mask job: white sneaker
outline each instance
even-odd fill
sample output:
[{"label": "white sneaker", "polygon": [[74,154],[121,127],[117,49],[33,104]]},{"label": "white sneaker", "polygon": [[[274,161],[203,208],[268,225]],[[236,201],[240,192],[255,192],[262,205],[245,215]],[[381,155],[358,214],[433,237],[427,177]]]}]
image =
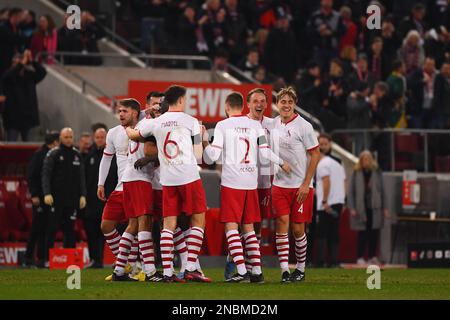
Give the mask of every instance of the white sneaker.
[{"label": "white sneaker", "polygon": [[356,264],[360,266],[365,265],[367,265],[367,263],[364,258],[358,258],[356,262]]}]

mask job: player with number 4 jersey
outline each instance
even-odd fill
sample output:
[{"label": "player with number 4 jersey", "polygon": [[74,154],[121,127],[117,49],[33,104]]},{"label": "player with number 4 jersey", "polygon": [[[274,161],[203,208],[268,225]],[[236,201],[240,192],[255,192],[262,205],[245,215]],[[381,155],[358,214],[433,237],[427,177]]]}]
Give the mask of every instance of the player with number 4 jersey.
[{"label": "player with number 4 jersey", "polygon": [[[276,236],[276,242],[282,275],[282,283],[301,281],[305,279],[305,266],[307,246],[307,240],[305,232],[305,224],[311,222],[312,216],[314,190],[312,186],[312,181],[320,156],[318,140],[311,124],[293,111],[297,101],[297,96],[293,87],[281,89],[277,96],[277,104],[281,115],[274,119],[275,123],[272,132],[273,148],[282,158],[289,159],[293,171],[288,175],[280,170],[275,173],[273,182],[272,193],[273,215],[277,219]],[[289,240],[288,233],[290,225],[295,239],[295,251],[297,262],[296,270],[291,275],[288,267],[289,249]]]}]

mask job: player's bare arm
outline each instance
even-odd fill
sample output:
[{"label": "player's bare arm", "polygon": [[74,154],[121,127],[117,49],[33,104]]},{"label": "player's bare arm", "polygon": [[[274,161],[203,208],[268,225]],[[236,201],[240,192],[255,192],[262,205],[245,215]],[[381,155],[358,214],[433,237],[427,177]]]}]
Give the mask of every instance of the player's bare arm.
[{"label": "player's bare arm", "polygon": [[310,163],[307,170],[306,176],[304,181],[300,187],[297,192],[297,200],[299,203],[303,203],[303,201],[307,198],[309,191],[309,187],[317,167],[317,165],[320,159],[320,152],[319,148],[315,148],[307,152],[310,156]]}]

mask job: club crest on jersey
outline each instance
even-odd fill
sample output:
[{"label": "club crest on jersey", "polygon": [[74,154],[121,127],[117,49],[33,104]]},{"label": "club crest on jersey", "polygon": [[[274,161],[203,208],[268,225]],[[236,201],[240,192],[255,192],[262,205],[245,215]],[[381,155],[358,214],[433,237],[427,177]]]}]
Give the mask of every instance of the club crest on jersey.
[{"label": "club crest on jersey", "polygon": [[90,158],[90,164],[93,165],[94,165],[94,158]]},{"label": "club crest on jersey", "polygon": [[64,159],[65,158],[61,155],[59,158],[60,161],[63,161]]}]

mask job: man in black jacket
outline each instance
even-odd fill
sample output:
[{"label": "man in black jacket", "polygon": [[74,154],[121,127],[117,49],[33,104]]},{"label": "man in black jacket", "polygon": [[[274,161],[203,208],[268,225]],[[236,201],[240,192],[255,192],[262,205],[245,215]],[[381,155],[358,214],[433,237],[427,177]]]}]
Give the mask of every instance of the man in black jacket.
[{"label": "man in black jacket", "polygon": [[79,152],[73,146],[73,132],[71,128],[63,128],[60,133],[60,145],[52,150],[48,152],[44,162],[42,174],[42,186],[45,204],[52,206],[48,225],[47,242],[48,248],[53,248],[56,234],[60,227],[64,233],[64,248],[75,248],[75,236],[74,225],[77,213],[77,209],[83,209],[86,205],[86,186],[84,166]]},{"label": "man in black jacket", "polygon": [[45,205],[43,196],[42,185],[42,180],[41,176],[44,159],[50,149],[51,150],[58,145],[59,137],[59,133],[55,131],[46,134],[45,139],[45,144],[33,154],[28,169],[28,181],[29,189],[33,206],[33,212],[32,223],[27,245],[27,249],[25,255],[25,266],[31,266],[35,264],[35,259],[34,254],[36,245],[37,243],[37,254],[38,262],[36,265],[39,267],[44,267],[45,262],[46,242],[45,238],[48,218],[50,210],[49,206]]},{"label": "man in black jacket", "polygon": [[[103,259],[104,237],[100,227],[101,224],[102,214],[105,202],[101,201],[97,196],[99,169],[100,164],[106,144],[106,137],[107,131],[103,128],[98,128],[94,133],[94,143],[91,149],[85,159],[85,169],[87,196],[87,205],[84,220],[84,224],[88,239],[89,255],[92,262],[91,266],[94,268],[103,268]],[[107,197],[113,191],[117,183],[117,168],[112,166],[109,171],[108,177],[105,183],[105,192]]]},{"label": "man in black jacket", "polygon": [[24,13],[23,9],[17,8],[11,8],[9,12],[8,20],[0,25],[0,77],[10,67],[13,56],[19,51],[21,46],[25,44],[26,38],[20,34],[19,26],[23,19]]}]

